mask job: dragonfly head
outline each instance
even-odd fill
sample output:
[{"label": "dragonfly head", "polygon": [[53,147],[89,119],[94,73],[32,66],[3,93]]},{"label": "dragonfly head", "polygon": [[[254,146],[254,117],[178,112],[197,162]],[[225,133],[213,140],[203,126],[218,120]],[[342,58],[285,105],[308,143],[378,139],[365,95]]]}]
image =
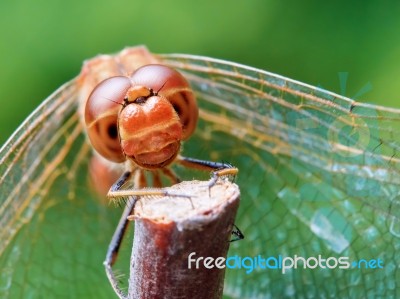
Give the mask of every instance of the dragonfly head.
[{"label": "dragonfly head", "polygon": [[179,153],[181,141],[189,138],[197,125],[198,111],[196,100],[188,83],[180,73],[168,67],[160,65],[147,65],[136,70],[130,77],[120,76],[109,78],[98,84],[87,100],[85,111],[85,118],[88,135],[93,146],[98,153],[109,160],[119,163],[130,160],[142,168],[151,169],[161,168],[170,164]]}]

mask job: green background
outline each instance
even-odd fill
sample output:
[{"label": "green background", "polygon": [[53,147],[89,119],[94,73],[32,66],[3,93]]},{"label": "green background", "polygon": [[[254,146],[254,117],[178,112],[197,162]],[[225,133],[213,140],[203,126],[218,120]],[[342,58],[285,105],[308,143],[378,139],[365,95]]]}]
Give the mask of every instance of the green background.
[{"label": "green background", "polygon": [[[398,56],[400,48],[400,3],[362,1],[325,3],[321,1],[267,1],[257,0],[203,1],[199,2],[177,1],[83,1],[10,1],[0,0],[0,101],[0,145],[4,142],[35,107],[58,87],[78,74],[83,60],[100,53],[119,52],[123,47],[144,44],[154,53],[185,53],[203,55],[234,61],[270,71],[364,101],[399,107],[397,78],[400,71]],[[273,228],[275,232],[290,232],[298,220],[293,218],[291,223],[281,223],[282,216],[288,209],[283,206],[292,200],[289,194],[276,203],[272,214],[268,201],[256,202],[263,208],[246,210],[253,214],[242,214],[251,223],[266,210],[272,218],[268,223],[278,223],[282,228]],[[77,226],[88,219],[72,212],[75,205],[69,209],[55,209],[53,221],[67,230],[71,222],[67,215],[73,215],[82,222],[72,221]],[[245,182],[262,182],[264,176],[258,175],[262,168],[256,168],[247,176],[242,176]],[[286,172],[301,173],[294,162],[279,170],[290,187],[291,176],[285,178]],[[245,156],[238,166],[246,172],[257,161],[247,161]],[[267,240],[268,230],[255,230],[249,238],[261,236],[262,240]],[[293,243],[279,243],[279,248],[302,244],[301,240],[294,239]],[[389,242],[389,255],[398,256],[392,251],[398,244],[391,238]],[[282,157],[271,156],[265,152],[271,166]],[[40,247],[32,247],[42,259],[46,258]],[[113,228],[108,221],[109,228],[101,237],[108,238]],[[247,286],[249,290],[262,279],[250,281]],[[27,243],[36,241],[27,229]],[[257,188],[246,192],[257,199]],[[282,235],[277,234],[271,238],[275,245]],[[273,194],[275,189],[264,188],[265,194]],[[38,229],[32,225],[26,227],[41,233],[39,222]],[[34,279],[47,281],[45,277],[35,275]],[[266,186],[276,187],[271,179]],[[66,189],[56,185],[55,192]],[[247,248],[259,253],[258,247]],[[273,286],[278,290],[282,280]],[[79,255],[77,259],[86,259],[85,255]],[[334,183],[342,183],[340,176]],[[69,205],[68,201],[62,201],[62,205]],[[43,233],[46,238],[54,235]],[[353,198],[361,197],[358,192]],[[91,247],[89,240],[85,246]],[[387,246],[380,241],[379,246]],[[365,291],[359,287],[356,291]]]},{"label": "green background", "polygon": [[[399,53],[400,49],[400,2],[355,1],[351,2],[297,1],[234,0],[226,1],[216,1],[204,0],[200,2],[176,1],[58,1],[30,1],[26,0],[8,1],[1,0],[0,5],[0,102],[0,145],[4,142],[29,113],[56,88],[79,73],[83,60],[99,53],[114,53],[127,46],[145,44],[152,51],[158,53],[184,53],[204,55],[233,61],[264,69],[307,83],[325,88],[364,101],[400,107],[398,101],[400,88],[397,83],[400,71]],[[347,73],[348,77],[342,76],[342,85],[338,79],[341,72]]]}]

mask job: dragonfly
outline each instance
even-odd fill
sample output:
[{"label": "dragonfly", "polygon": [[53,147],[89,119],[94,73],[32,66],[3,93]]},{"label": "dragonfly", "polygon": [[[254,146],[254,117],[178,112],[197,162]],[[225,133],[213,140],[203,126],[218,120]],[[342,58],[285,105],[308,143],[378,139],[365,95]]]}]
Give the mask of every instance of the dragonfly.
[{"label": "dragonfly", "polygon": [[[275,268],[266,269],[256,268],[248,273],[243,269],[226,269],[224,294],[225,298],[308,297],[394,297],[398,294],[400,231],[400,215],[399,136],[400,110],[357,102],[334,93],[255,68],[212,58],[181,54],[153,54],[143,47],[133,47],[114,55],[100,56],[104,64],[98,64],[99,57],[86,62],[79,76],[60,87],[31,114],[0,150],[0,298],[117,298],[104,273],[103,262],[110,238],[122,211],[97,194],[113,183],[108,172],[99,170],[81,120],[82,105],[96,84],[109,76],[114,70],[131,72],[145,64],[158,63],[177,69],[189,82],[199,104],[199,121],[192,137],[183,144],[182,154],[204,160],[227,161],[241,170],[236,180],[241,189],[241,204],[235,222],[246,235],[244,241],[232,243],[228,256],[252,257],[287,256],[348,258],[352,261],[365,260],[383,261],[383,267],[352,267],[348,269],[306,268],[290,269],[285,273]],[[127,239],[116,267],[120,269],[122,281],[128,271],[131,239]],[[174,172],[183,179],[197,177],[197,174],[176,165]]]}]

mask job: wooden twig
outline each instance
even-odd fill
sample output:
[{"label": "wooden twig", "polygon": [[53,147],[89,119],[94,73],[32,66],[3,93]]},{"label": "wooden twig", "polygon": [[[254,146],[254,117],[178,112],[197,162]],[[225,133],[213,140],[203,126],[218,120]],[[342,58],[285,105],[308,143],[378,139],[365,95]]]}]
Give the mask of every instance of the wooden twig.
[{"label": "wooden twig", "polygon": [[[215,259],[219,257],[226,258],[231,232],[239,202],[239,190],[236,184],[226,181],[220,180],[209,191],[208,182],[197,181],[183,182],[168,189],[172,194],[190,194],[191,198],[174,196],[140,199],[135,208],[135,232],[130,271],[129,288],[129,298],[222,298],[225,268],[216,268]],[[196,268],[196,258],[214,258],[206,268],[204,259],[200,259]],[[192,253],[190,267],[188,257]]]}]

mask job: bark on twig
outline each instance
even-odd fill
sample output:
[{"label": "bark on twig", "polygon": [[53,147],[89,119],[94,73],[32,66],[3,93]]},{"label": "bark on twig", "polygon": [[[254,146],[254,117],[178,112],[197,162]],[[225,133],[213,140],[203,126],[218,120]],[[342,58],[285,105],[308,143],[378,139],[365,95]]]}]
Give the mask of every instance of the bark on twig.
[{"label": "bark on twig", "polygon": [[[190,199],[176,196],[159,198],[143,199],[137,203],[135,210],[135,231],[129,282],[129,298],[222,298],[225,267],[221,269],[215,266],[215,259],[219,257],[226,257],[231,236],[231,232],[239,202],[239,190],[236,184],[220,181],[208,191],[208,182],[192,181],[182,183],[169,188],[170,192],[178,194],[191,194]],[[191,262],[191,270],[188,265],[188,256],[194,252],[193,259],[210,257],[214,258],[212,270],[204,267],[204,259],[200,261],[198,270],[195,262]]]}]

